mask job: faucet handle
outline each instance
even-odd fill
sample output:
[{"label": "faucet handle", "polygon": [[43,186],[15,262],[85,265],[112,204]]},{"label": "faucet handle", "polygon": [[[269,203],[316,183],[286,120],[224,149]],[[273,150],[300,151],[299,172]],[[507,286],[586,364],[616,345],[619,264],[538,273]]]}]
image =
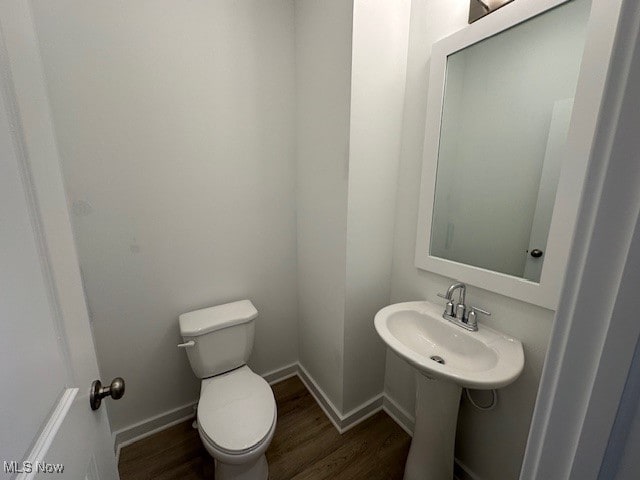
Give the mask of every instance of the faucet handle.
[{"label": "faucet handle", "polygon": [[465,323],[475,331],[479,330],[478,329],[477,318],[477,314],[480,313],[489,316],[491,315],[491,313],[478,307],[471,306],[469,309],[469,313],[467,314]]},{"label": "faucet handle", "polygon": [[447,302],[444,313],[449,316],[453,317],[454,315],[454,305],[452,299],[450,298],[446,295],[441,293],[437,293],[438,296],[446,300],[447,300]]},{"label": "faucet handle", "polygon": [[475,306],[471,306],[470,308],[469,306],[470,312],[470,313],[473,312],[480,313],[489,316],[491,316],[491,313],[481,308]]}]

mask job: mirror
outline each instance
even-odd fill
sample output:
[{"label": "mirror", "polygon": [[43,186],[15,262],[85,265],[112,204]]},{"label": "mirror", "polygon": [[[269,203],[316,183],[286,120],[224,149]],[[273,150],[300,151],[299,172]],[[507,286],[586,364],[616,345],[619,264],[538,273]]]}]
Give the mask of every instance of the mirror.
[{"label": "mirror", "polygon": [[[524,282],[540,284],[548,257],[548,244],[569,129],[591,5],[589,0],[566,1],[546,2],[546,11],[531,11],[528,18],[515,19],[512,12],[503,16],[513,23],[499,29],[500,18],[491,19],[494,25],[482,24],[483,20],[437,43],[432,54],[430,93],[425,150],[425,165],[416,257],[416,264],[430,270],[452,276],[450,266],[443,271],[433,267],[435,259],[514,278]],[[464,270],[454,276],[464,282]]]},{"label": "mirror", "polygon": [[499,34],[448,56],[438,158],[430,255],[539,282],[560,172],[563,152],[583,50],[589,3],[584,0],[575,0]]}]

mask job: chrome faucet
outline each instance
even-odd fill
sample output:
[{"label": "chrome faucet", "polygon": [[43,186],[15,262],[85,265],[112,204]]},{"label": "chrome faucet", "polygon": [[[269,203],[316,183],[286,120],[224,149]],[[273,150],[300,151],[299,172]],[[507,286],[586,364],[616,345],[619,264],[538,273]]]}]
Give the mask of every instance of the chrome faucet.
[{"label": "chrome faucet", "polygon": [[[468,312],[465,304],[466,290],[466,285],[462,283],[458,282],[451,285],[447,290],[446,294],[437,294],[441,297],[448,300],[442,317],[469,331],[478,331],[477,318],[477,314],[480,313],[487,315],[491,315],[491,313],[480,308],[473,306],[469,307]],[[459,290],[458,302],[454,304],[453,296],[456,290]]]},{"label": "chrome faucet", "polygon": [[[448,300],[443,316],[448,319],[453,318],[464,318],[466,289],[466,285],[458,282],[451,285],[445,294],[438,293],[438,296]],[[453,296],[456,290],[459,290],[458,304],[454,304]]]}]

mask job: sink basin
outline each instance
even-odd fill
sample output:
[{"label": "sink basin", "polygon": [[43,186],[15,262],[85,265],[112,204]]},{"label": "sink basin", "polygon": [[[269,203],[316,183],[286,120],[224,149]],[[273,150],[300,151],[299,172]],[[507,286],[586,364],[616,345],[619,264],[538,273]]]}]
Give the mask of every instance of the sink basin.
[{"label": "sink basin", "polygon": [[476,332],[468,331],[443,318],[443,307],[425,301],[394,304],[382,309],[375,316],[375,327],[379,335],[388,346],[416,369],[416,393],[415,424],[411,446],[405,467],[404,480],[440,480],[453,478],[455,435],[462,388],[483,389],[495,389],[506,386],[518,378],[524,367],[524,356],[521,342],[481,324]]},{"label": "sink basin", "polygon": [[390,348],[422,373],[430,377],[454,382],[461,387],[479,389],[493,389],[505,386],[513,382],[522,372],[524,364],[524,356],[521,342],[480,324],[478,332],[467,331],[455,325],[442,317],[443,307],[424,301],[400,303],[386,307],[379,311],[375,317],[375,328],[380,336]]},{"label": "sink basin", "polygon": [[453,478],[453,454],[461,388],[490,389],[504,387],[518,378],[524,366],[524,355],[521,342],[479,323],[477,332],[468,331],[442,318],[443,307],[429,302],[406,302],[387,306],[376,314],[374,322],[379,335],[389,347],[417,369],[415,425],[404,473],[404,480],[437,480]]}]

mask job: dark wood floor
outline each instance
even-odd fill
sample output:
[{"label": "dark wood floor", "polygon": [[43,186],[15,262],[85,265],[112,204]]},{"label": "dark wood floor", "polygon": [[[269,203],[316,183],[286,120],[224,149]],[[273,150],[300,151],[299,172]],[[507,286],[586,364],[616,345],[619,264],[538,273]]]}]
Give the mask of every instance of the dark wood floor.
[{"label": "dark wood floor", "polygon": [[[274,438],[266,454],[270,471],[270,480],[308,479],[375,480],[401,479],[411,438],[389,417],[382,411],[340,436],[298,378],[294,377],[273,386],[278,408],[278,420]],[[213,478],[213,461],[202,446],[196,430],[192,429],[190,421],[170,428],[122,449],[119,462],[121,480],[142,480],[146,479],[165,480],[175,479],[188,480]]]}]

